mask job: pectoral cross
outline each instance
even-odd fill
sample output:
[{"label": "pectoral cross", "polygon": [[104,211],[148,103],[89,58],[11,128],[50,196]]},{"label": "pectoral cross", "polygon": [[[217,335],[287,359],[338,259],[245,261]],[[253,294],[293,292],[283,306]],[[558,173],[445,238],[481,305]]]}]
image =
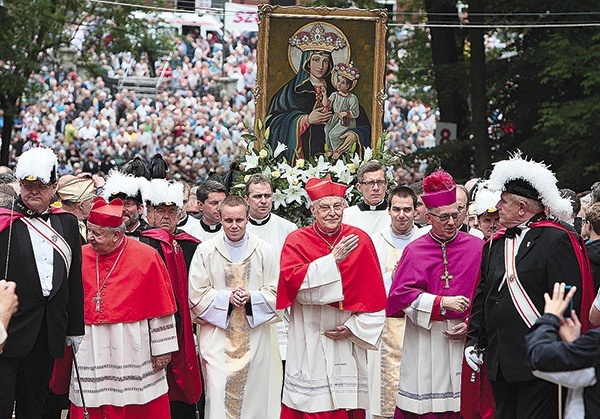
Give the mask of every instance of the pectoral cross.
[{"label": "pectoral cross", "polygon": [[445,270],[443,275],[440,276],[441,280],[445,281],[445,285],[444,288],[449,288],[449,281],[453,279],[453,275],[450,275],[448,271],[449,270]]},{"label": "pectoral cross", "polygon": [[92,298],[92,302],[93,300],[96,304],[95,311],[98,312],[100,311],[100,303],[101,299],[99,291],[96,296]]}]

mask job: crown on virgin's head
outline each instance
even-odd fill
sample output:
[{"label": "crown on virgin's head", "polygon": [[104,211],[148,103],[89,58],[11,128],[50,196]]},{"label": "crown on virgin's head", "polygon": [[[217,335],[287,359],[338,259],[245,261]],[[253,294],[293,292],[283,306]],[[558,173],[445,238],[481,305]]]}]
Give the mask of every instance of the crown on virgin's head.
[{"label": "crown on virgin's head", "polygon": [[349,64],[347,64],[342,62],[337,64],[334,68],[338,75],[342,76],[346,78],[351,81],[357,80],[360,76],[360,72],[359,72],[358,68],[354,67],[354,65],[351,60]]},{"label": "crown on virgin's head", "polygon": [[298,47],[302,52],[311,50],[331,52],[338,49],[345,47],[346,43],[344,39],[333,32],[326,32],[321,23],[316,23],[309,32],[303,31],[297,33],[289,39],[290,45]]}]

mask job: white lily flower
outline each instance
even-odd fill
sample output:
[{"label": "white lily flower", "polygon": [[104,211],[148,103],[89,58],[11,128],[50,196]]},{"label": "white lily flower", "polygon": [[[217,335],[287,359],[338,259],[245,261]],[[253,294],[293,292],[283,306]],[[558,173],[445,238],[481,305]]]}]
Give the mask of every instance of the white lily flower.
[{"label": "white lily flower", "polygon": [[342,159],[339,159],[334,166],[330,167],[329,172],[334,174],[336,175],[338,179],[347,171],[349,175],[349,170],[347,166],[343,161]]},{"label": "white lily flower", "polygon": [[276,189],[274,193],[272,198],[274,209],[278,210],[277,209],[282,206],[286,208],[286,194],[279,189]]},{"label": "white lily flower", "polygon": [[372,149],[370,147],[366,147],[364,153],[364,157],[363,159],[365,162],[371,160],[373,153]]},{"label": "white lily flower", "polygon": [[353,175],[351,174],[349,170],[347,170],[338,175],[338,181],[346,185],[351,183],[353,179]]},{"label": "white lily flower", "polygon": [[286,162],[282,162],[278,164],[277,169],[283,173],[287,173],[290,169],[291,171],[291,166]]},{"label": "white lily flower", "polygon": [[330,163],[326,162],[323,156],[320,156],[317,161],[315,166],[308,164],[308,168],[301,172],[301,177],[304,182],[311,178],[321,178],[322,174],[326,173],[329,169],[331,165]]},{"label": "white lily flower", "polygon": [[387,178],[388,182],[392,182],[395,180],[394,175],[395,171],[393,166],[388,166],[386,169],[386,180]]},{"label": "white lily flower", "polygon": [[283,152],[286,150],[287,150],[287,146],[284,144],[278,141],[277,144],[277,145],[273,153],[273,157],[276,158]]},{"label": "white lily flower", "polygon": [[252,153],[246,156],[246,161],[244,165],[244,169],[247,170],[253,169],[259,166],[259,156],[257,155],[252,152]]},{"label": "white lily flower", "polygon": [[267,166],[262,170],[261,174],[268,177],[271,176],[272,172],[270,167],[268,166]]},{"label": "white lily flower", "polygon": [[331,165],[330,163],[325,161],[324,157],[322,155],[318,158],[317,162],[316,169],[321,173],[328,171]]},{"label": "white lily flower", "polygon": [[351,163],[357,168],[359,168],[362,162],[362,161],[358,153],[355,153],[353,157],[351,159]]},{"label": "white lily flower", "polygon": [[351,198],[354,196],[355,188],[355,186],[353,185],[349,185],[346,190],[345,196],[350,199]]},{"label": "white lily flower", "polygon": [[309,166],[306,170],[301,173],[301,178],[303,182],[305,182],[309,179],[311,178],[320,177],[320,171],[318,167],[309,165]]},{"label": "white lily flower", "polygon": [[288,165],[286,165],[284,177],[288,179],[288,180],[293,179],[299,179],[301,176],[303,172],[302,170],[296,167],[292,167]]},{"label": "white lily flower", "polygon": [[287,189],[283,190],[283,192],[286,196],[285,201],[289,204],[295,201],[300,205],[304,204],[303,203],[303,199],[308,195],[302,186],[298,184],[299,185],[292,185]]}]

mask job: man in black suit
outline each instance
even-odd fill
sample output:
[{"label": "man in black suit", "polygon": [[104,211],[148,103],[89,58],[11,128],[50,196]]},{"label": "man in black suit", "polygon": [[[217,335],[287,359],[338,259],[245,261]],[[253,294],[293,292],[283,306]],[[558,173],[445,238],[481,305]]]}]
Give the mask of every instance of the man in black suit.
[{"label": "man in black suit", "polygon": [[[544,292],[552,293],[554,282],[564,282],[583,291],[579,262],[583,256],[580,247],[559,223],[547,220],[547,213],[558,218],[572,211],[570,201],[561,198],[556,187],[556,178],[544,164],[523,160],[519,154],[510,159],[497,163],[488,183],[488,189],[503,191],[498,205],[500,224],[507,227],[494,235],[491,245],[485,247],[481,270],[481,281],[476,290],[465,352],[467,363],[477,372],[484,356],[495,400],[495,416],[501,418],[556,418],[558,414],[557,385],[534,378],[527,363],[525,336],[544,308]],[[582,292],[578,291],[574,306],[579,314]]]},{"label": "man in black suit", "polygon": [[19,303],[19,307],[8,328],[8,338],[0,359],[0,419],[12,419],[13,405],[16,400],[16,418],[21,419],[41,419],[54,359],[63,357],[66,342],[73,345],[75,352],[84,332],[83,311],[83,290],[81,276],[81,252],[77,219],[71,214],[50,209],[49,205],[56,190],[56,175],[57,157],[50,149],[34,148],[22,154],[17,165],[15,175],[20,180],[21,193],[10,208],[0,208],[0,269],[6,277],[15,282]]},{"label": "man in black suit", "polygon": [[61,111],[60,113],[59,111],[59,118],[56,123],[55,126],[55,132],[58,134],[64,134],[65,132],[65,128],[67,124],[67,118],[66,120],[67,115],[65,111]]}]

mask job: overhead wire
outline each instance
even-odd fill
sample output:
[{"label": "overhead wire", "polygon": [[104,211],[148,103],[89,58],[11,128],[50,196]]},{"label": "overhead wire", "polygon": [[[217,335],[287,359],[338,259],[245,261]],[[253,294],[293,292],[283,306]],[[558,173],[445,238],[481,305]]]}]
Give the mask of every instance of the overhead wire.
[{"label": "overhead wire", "polygon": [[[550,28],[575,28],[600,27],[600,21],[596,22],[590,22],[546,21],[533,23],[529,22],[499,23],[476,23],[446,22],[432,19],[427,21],[413,21],[409,23],[417,27],[440,28],[456,28],[463,29],[467,28],[486,29],[517,29]],[[569,16],[600,16],[600,11],[556,12],[545,11],[541,12],[491,13],[468,12],[468,16],[497,17],[521,17],[528,16],[546,18],[550,17]],[[161,12],[172,12],[197,15],[196,12],[144,4],[140,4],[130,1],[88,0],[89,2],[107,5],[121,6]],[[428,13],[423,10],[418,11],[405,11],[388,13],[391,17],[406,16],[411,16],[417,14],[429,17],[456,16],[458,13],[448,13],[438,12]],[[229,13],[237,13],[225,11],[223,8],[200,8],[199,10],[219,16],[223,16]],[[390,21],[387,26],[393,27],[404,26],[406,22],[398,22]]]}]

